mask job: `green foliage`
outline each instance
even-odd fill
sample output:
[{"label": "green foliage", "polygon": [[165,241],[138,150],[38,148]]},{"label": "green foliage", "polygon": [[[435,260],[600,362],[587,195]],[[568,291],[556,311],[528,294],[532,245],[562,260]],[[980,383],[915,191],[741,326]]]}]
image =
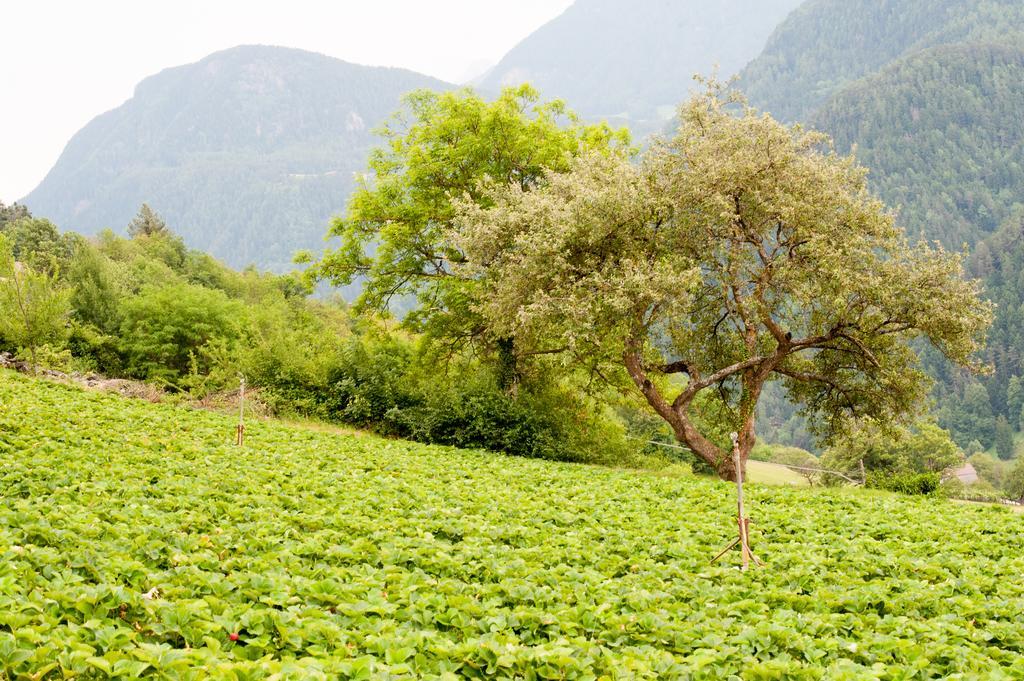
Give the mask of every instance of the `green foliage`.
[{"label": "green foliage", "polygon": [[505,90],[492,103],[468,90],[453,93],[415,92],[406,97],[406,106],[381,131],[384,141],[370,156],[369,172],[350,199],[346,214],[334,220],[329,233],[342,239],[339,247],[327,251],[311,273],[339,285],[348,285],[365,276],[357,308],[384,312],[398,297],[414,297],[415,303],[405,318],[406,326],[426,333],[450,349],[476,342],[507,363],[516,361],[516,350],[509,339],[493,336],[475,309],[479,300],[473,278],[459,275],[454,266],[466,260],[452,233],[457,198],[482,203],[488,201],[485,183],[514,184],[525,192],[545,181],[545,173],[567,170],[573,156],[591,150],[604,150],[628,140],[625,131],[614,132],[606,125],[583,125],[560,101],[542,102],[537,92],[528,86]]},{"label": "green foliage", "polygon": [[888,474],[914,474],[933,473],[938,474],[962,464],[964,455],[952,439],[949,432],[930,422],[919,422],[911,428],[887,426],[871,420],[864,420],[859,422],[823,454],[822,461],[824,467],[856,474],[862,461],[868,473],[878,473],[880,478]]},{"label": "green foliage", "polygon": [[1000,503],[1006,498],[1005,494],[986,480],[982,480],[966,485],[957,478],[953,477],[942,480],[938,493],[948,498],[985,503]]},{"label": "green foliage", "polygon": [[1012,458],[1014,451],[1014,444],[1013,431],[1005,416],[1000,414],[996,419],[995,432],[995,440],[994,447],[999,458],[1005,460]]},{"label": "green foliage", "polygon": [[120,326],[119,293],[113,278],[111,263],[91,244],[85,243],[77,250],[71,262],[67,275],[67,282],[72,291],[70,302],[76,319],[84,324],[88,324],[103,332],[109,333],[114,331]]},{"label": "green foliage", "polygon": [[22,218],[32,217],[27,207],[16,202],[8,206],[0,200],[0,232],[4,231],[8,223],[13,222]]},{"label": "green foliage", "polygon": [[7,224],[4,231],[11,245],[14,258],[27,264],[35,270],[52,275],[57,275],[66,269],[73,250],[71,237],[61,236],[55,225],[48,220],[29,217],[23,217]]},{"label": "green foliage", "polygon": [[1006,394],[1006,404],[1008,417],[1012,426],[1016,429],[1020,429],[1021,423],[1020,418],[1021,414],[1024,409],[1024,383],[1018,375],[1012,375],[1007,383]]},{"label": "green foliage", "polygon": [[718,481],[503,457],[362,436],[351,437],[250,419],[245,448],[233,446],[234,417],[92,393],[0,372],[0,497],[0,610],[8,625],[0,629],[0,666],[7,677],[126,677],[335,678],[656,679],[789,678],[1019,677],[1023,669],[1021,518],[1004,510],[855,490],[809,490],[750,485],[748,495],[754,550],[772,562],[770,569],[741,574],[734,553],[712,566],[707,562],[735,532],[735,489]]},{"label": "green foliage", "polygon": [[54,275],[44,271],[35,271],[30,265],[16,260],[11,242],[4,233],[0,233],[0,341],[17,350],[27,350],[33,365],[38,365],[37,349],[50,343],[60,346],[66,334],[66,324],[69,311],[68,292],[60,286]]},{"label": "green foliage", "polygon": [[[239,337],[243,323],[244,307],[222,292],[188,284],[144,288],[139,295],[126,300],[122,306],[120,341],[128,375],[138,378],[176,382],[196,368],[194,364],[203,361],[202,349],[214,339],[230,342]],[[197,370],[204,372],[209,368],[200,365]]]},{"label": "green foliage", "polygon": [[896,473],[885,471],[874,470],[867,473],[867,488],[880,489],[910,495],[930,495],[936,493],[940,486],[940,475],[934,472],[920,473],[900,472]]},{"label": "green foliage", "polygon": [[967,385],[962,395],[945,403],[938,411],[937,416],[940,423],[950,431],[955,441],[965,445],[973,440],[980,442],[983,448],[987,448],[995,442],[995,421],[988,392],[981,382],[972,381]]},{"label": "green foliage", "polygon": [[477,378],[475,383],[447,381],[423,386],[415,406],[394,409],[387,414],[386,423],[401,437],[424,442],[474,448],[484,448],[518,456],[556,460],[627,465],[637,460],[631,453],[639,448],[626,443],[619,430],[609,421],[593,415],[592,405],[578,403],[580,399],[567,390],[550,389],[541,393],[522,392],[515,398],[503,392],[496,381]]},{"label": "green foliage", "polygon": [[1024,502],[1024,459],[1019,459],[1010,471],[1004,484],[1004,488],[1008,496],[1019,501]]}]

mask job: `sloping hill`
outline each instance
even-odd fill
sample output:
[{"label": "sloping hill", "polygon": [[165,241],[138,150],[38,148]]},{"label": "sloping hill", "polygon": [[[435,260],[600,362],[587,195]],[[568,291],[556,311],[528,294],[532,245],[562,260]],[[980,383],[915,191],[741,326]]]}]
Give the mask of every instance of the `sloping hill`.
[{"label": "sloping hill", "polygon": [[750,485],[754,550],[770,563],[763,571],[740,573],[734,554],[711,566],[709,560],[735,533],[734,489],[722,482],[521,459],[252,421],[245,448],[234,447],[232,417],[104,395],[0,372],[0,614],[0,666],[6,676],[118,677],[323,678],[730,678],[909,678],[924,669],[936,677],[1017,677],[1024,668],[1024,632],[1021,628],[1024,524],[1003,509],[853,490],[816,490]]},{"label": "sloping hill", "polygon": [[575,109],[592,118],[606,117],[629,123],[636,133],[656,129],[674,114],[674,108],[693,86],[692,76],[697,72],[707,75],[717,63],[723,78],[732,75],[757,55],[772,30],[800,0],[727,0],[711,3],[698,0],[578,0],[560,16],[546,24],[517,45],[483,79],[481,85],[496,91],[502,85],[531,81],[546,96],[564,98]]},{"label": "sloping hill", "polygon": [[1008,217],[1014,205],[1024,201],[1024,49],[1010,46],[969,44],[926,49],[846,88],[833,98],[811,120],[812,125],[831,133],[840,151],[847,152],[856,144],[858,159],[871,169],[871,185],[891,206],[900,206],[900,219],[912,235],[941,240],[949,248],[958,249],[965,243],[973,245],[992,232]]},{"label": "sloping hill", "polygon": [[1008,42],[1024,44],[1024,4],[1016,0],[816,0],[808,0],[789,16],[772,34],[763,52],[741,72],[739,86],[755,105],[786,121],[804,121],[833,94],[859,78],[873,73],[902,57],[929,47],[967,42]]},{"label": "sloping hill", "polygon": [[261,46],[245,46],[219,52],[193,64],[171,68],[140,82],[133,97],[120,107],[97,117],[71,139],[54,168],[24,201],[36,215],[46,216],[64,228],[90,234],[107,227],[122,231],[142,202],[148,202],[190,246],[207,251],[237,267],[252,262],[270,269],[285,269],[297,248],[321,248],[329,216],[343,209],[353,183],[353,173],[364,169],[368,149],[376,142],[371,130],[399,106],[401,95],[418,87],[447,88],[448,84],[406,70],[360,66],[301,50]]}]

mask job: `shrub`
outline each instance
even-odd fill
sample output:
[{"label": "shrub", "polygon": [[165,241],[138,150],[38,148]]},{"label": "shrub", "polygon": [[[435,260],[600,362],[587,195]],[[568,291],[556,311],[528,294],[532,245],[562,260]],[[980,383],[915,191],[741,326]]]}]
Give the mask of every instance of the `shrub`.
[{"label": "shrub", "polygon": [[124,302],[121,329],[121,348],[126,360],[126,371],[133,378],[165,380],[175,384],[190,371],[204,373],[209,370],[207,366],[194,366],[195,362],[205,363],[200,352],[208,343],[217,340],[233,340],[239,336],[244,307],[236,301],[230,300],[223,292],[186,284],[175,284],[166,286],[145,288],[141,294]]},{"label": "shrub", "polygon": [[867,472],[867,487],[876,489],[880,489],[910,495],[930,495],[935,493],[939,488],[941,480],[939,474],[934,472],[918,473],[905,472],[897,473],[876,470]]}]

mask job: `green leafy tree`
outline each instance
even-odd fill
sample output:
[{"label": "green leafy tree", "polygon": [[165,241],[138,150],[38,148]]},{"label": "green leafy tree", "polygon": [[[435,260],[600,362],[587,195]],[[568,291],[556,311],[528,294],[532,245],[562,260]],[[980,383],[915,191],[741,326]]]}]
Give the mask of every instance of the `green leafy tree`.
[{"label": "green leafy tree", "polygon": [[999,458],[1005,460],[1012,458],[1014,451],[1014,447],[1013,430],[1005,416],[1001,414],[996,418],[995,425],[995,446],[996,452]]},{"label": "green leafy tree", "polygon": [[90,324],[106,334],[116,332],[119,325],[119,294],[108,262],[97,249],[90,244],[84,244],[77,251],[70,265],[67,276],[68,282],[72,292],[70,300],[74,316],[78,321]]},{"label": "green leafy tree", "polygon": [[1019,376],[1012,375],[1007,384],[1006,394],[1007,414],[1012,426],[1020,427],[1019,417],[1024,407],[1024,383]]},{"label": "green leafy tree", "polygon": [[977,381],[971,381],[963,391],[962,398],[947,407],[945,418],[941,419],[943,425],[949,428],[958,442],[963,443],[976,439],[986,448],[994,444],[996,420],[992,408],[988,391],[984,385]]},{"label": "green leafy tree", "polygon": [[56,226],[48,220],[39,218],[23,217],[7,224],[5,231],[11,241],[12,251],[15,258],[30,265],[35,271],[44,271],[50,274],[58,274],[66,269],[72,254],[74,237],[61,235]]},{"label": "green leafy tree", "polygon": [[22,218],[31,217],[30,213],[26,206],[21,205],[16,202],[8,206],[0,200],[0,232],[5,230],[7,224],[13,222]]},{"label": "green leafy tree", "polygon": [[1024,502],[1024,459],[1022,459],[1011,469],[1007,476],[1004,486],[1004,490],[1009,497],[1019,501]]},{"label": "green leafy tree", "polygon": [[416,91],[406,98],[406,107],[381,130],[385,142],[369,158],[369,172],[351,198],[345,215],[332,222],[330,234],[341,238],[341,246],[327,252],[312,273],[344,286],[362,276],[364,284],[357,308],[385,311],[396,300],[410,307],[404,323],[455,350],[471,343],[501,358],[503,384],[515,383],[522,351],[510,333],[492,334],[485,319],[476,312],[479,295],[475,280],[454,269],[466,259],[453,236],[454,199],[464,198],[483,204],[487,202],[486,183],[511,184],[526,192],[546,181],[546,173],[569,170],[572,157],[587,150],[604,149],[629,141],[625,131],[614,131],[606,125],[585,125],[559,101],[542,102],[535,90],[525,85],[505,90],[491,103],[468,90],[440,94],[428,91]]},{"label": "green leafy tree", "polygon": [[851,416],[889,422],[916,413],[930,385],[909,342],[919,339],[929,342],[954,363],[971,367],[993,312],[980,300],[978,283],[964,280],[961,258],[923,244],[911,247],[885,207],[865,190],[865,171],[850,160],[822,150],[824,135],[784,126],[746,106],[735,116],[713,86],[681,106],[676,136],[653,147],[638,167],[622,154],[587,154],[568,173],[550,173],[543,188],[527,191],[513,184],[492,192],[490,201],[463,203],[458,238],[482,289],[479,309],[497,334],[515,337],[533,347],[566,347],[565,359],[608,378],[625,374],[653,410],[670,425],[677,439],[729,480],[737,475],[728,446],[698,428],[697,396],[715,392],[728,407],[743,466],[755,442],[757,403],[768,381],[780,381],[791,399],[802,405],[820,436],[838,434]]},{"label": "green leafy tree", "polygon": [[123,302],[120,335],[129,374],[137,378],[166,380],[173,383],[193,370],[204,373],[208,372],[209,366],[193,367],[193,362],[203,362],[206,357],[199,352],[213,341],[235,341],[241,334],[244,318],[244,305],[228,298],[224,292],[186,284],[173,284],[165,286],[148,288]]},{"label": "green leafy tree", "polygon": [[912,427],[896,427],[869,419],[865,419],[857,423],[840,437],[823,455],[822,460],[825,468],[853,472],[857,472],[862,461],[866,472],[889,473],[941,473],[960,465],[964,459],[963,453],[952,439],[948,431],[931,422],[921,422]]},{"label": "green leafy tree", "polygon": [[162,234],[168,232],[166,224],[162,218],[154,211],[150,207],[147,203],[143,203],[140,208],[137,214],[129,224],[127,229],[129,237],[134,238],[141,236],[150,236]]},{"label": "green leafy tree", "polygon": [[66,334],[66,322],[69,310],[67,291],[59,286],[55,276],[46,272],[35,271],[28,265],[15,259],[11,242],[5,235],[0,234],[0,336],[16,348],[28,350],[33,367],[37,367],[37,351],[43,344],[60,342]]}]

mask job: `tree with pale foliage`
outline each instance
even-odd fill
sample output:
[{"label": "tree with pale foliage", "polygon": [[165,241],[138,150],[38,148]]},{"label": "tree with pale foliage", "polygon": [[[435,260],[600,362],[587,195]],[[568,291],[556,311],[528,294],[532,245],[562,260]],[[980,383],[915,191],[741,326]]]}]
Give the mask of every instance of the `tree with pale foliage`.
[{"label": "tree with pale foliage", "polygon": [[737,477],[728,441],[700,425],[705,408],[720,409],[737,435],[742,466],[756,441],[756,405],[767,382],[778,380],[825,440],[842,431],[852,416],[890,422],[916,415],[930,386],[910,342],[920,339],[931,343],[955,364],[982,369],[974,360],[992,316],[992,306],[980,300],[979,284],[965,279],[960,256],[926,244],[910,245],[889,211],[867,191],[864,168],[830,150],[826,136],[779,123],[734,97],[725,101],[714,83],[680,107],[678,129],[671,139],[658,142],[636,164],[624,154],[589,154],[577,159],[568,173],[553,173],[533,192],[512,184],[493,191],[489,200],[462,203],[454,236],[482,289],[477,310],[499,334],[512,335],[526,347],[565,347],[564,361],[634,389],[671,428],[678,440],[728,480]]},{"label": "tree with pale foliage", "polygon": [[20,350],[28,350],[33,368],[37,368],[37,349],[44,344],[61,341],[66,333],[66,324],[70,309],[68,292],[59,286],[56,273],[33,270],[28,264],[15,260],[11,241],[0,233],[0,337]]},{"label": "tree with pale foliage", "polygon": [[137,214],[128,225],[128,235],[132,238],[136,238],[142,236],[151,236],[166,233],[168,230],[165,222],[147,203],[143,203],[140,208]]}]

